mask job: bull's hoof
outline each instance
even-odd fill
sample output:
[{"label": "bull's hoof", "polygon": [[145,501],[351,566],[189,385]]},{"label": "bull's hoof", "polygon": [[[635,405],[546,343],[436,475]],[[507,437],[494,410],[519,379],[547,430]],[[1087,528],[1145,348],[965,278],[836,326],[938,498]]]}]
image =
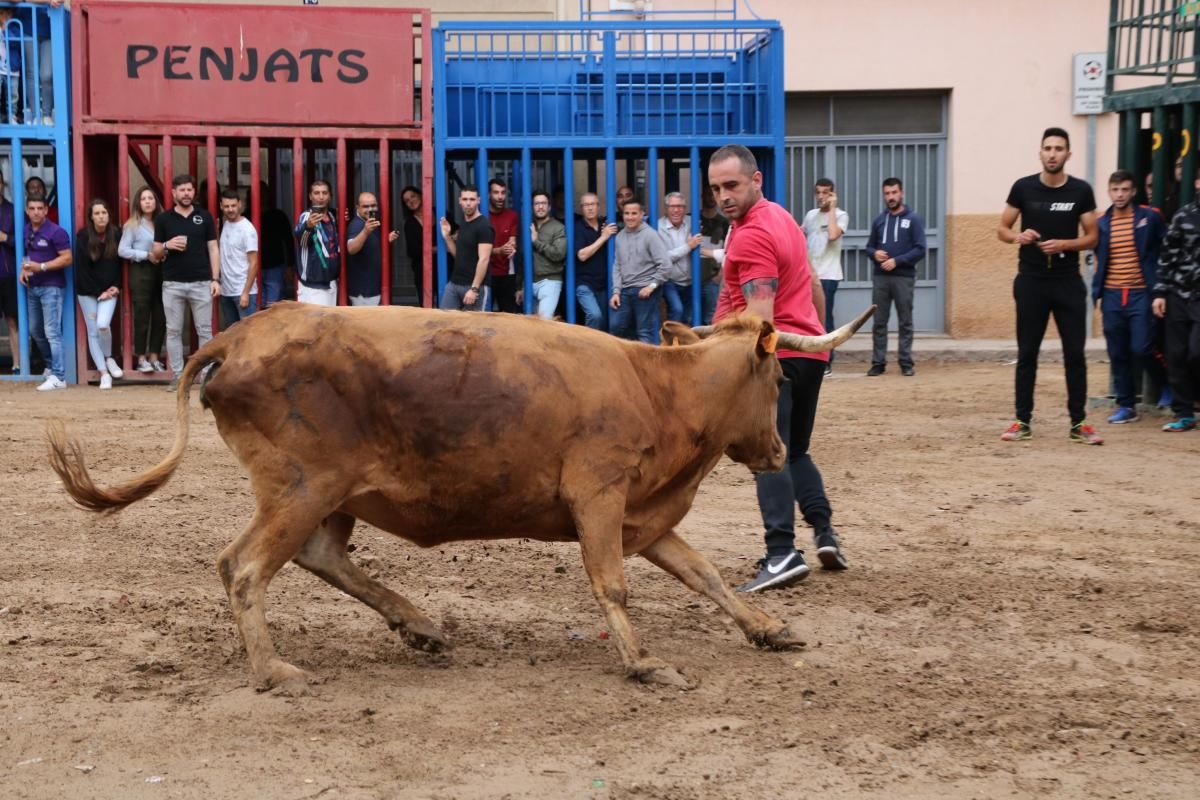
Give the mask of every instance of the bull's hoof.
[{"label": "bull's hoof", "polygon": [[669,665],[657,659],[650,658],[643,660],[628,668],[627,673],[631,678],[636,678],[640,683],[663,685],[688,690],[694,688],[678,671]]},{"label": "bull's hoof", "polygon": [[312,687],[321,682],[318,678],[307,672],[283,661],[275,661],[269,665],[260,682],[260,691],[269,691],[274,694],[287,697],[298,697],[312,694]]},{"label": "bull's hoof", "polygon": [[750,637],[752,642],[761,648],[777,650],[786,650],[806,647],[806,642],[791,632],[789,626],[783,625],[776,629],[764,632]]},{"label": "bull's hoof", "polygon": [[440,653],[450,648],[450,643],[443,633],[430,623],[423,622],[390,625],[392,629],[398,631],[406,645],[416,650],[429,653]]}]

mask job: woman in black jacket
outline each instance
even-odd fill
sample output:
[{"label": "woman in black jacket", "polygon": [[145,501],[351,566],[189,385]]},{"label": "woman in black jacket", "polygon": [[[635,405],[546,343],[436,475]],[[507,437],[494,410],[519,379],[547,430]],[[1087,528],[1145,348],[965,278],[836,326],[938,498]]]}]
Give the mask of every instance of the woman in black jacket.
[{"label": "woman in black jacket", "polygon": [[100,375],[100,389],[111,389],[113,377],[120,378],[123,372],[112,357],[111,321],[116,310],[121,280],[121,267],[118,251],[119,236],[115,221],[105,200],[94,199],[89,203],[86,224],[76,235],[74,262],[76,294],[86,323],[89,350]]}]

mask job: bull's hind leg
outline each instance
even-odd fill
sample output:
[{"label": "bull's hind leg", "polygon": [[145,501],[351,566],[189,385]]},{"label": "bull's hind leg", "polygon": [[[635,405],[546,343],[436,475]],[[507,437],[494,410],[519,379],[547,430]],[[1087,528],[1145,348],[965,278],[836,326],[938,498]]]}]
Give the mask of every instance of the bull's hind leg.
[{"label": "bull's hind leg", "polygon": [[793,635],[786,624],[747,604],[730,589],[714,566],[701,554],[688,545],[677,533],[671,531],[641,551],[640,555],[674,576],[693,590],[710,598],[736,621],[748,639],[756,645],[781,649],[790,647],[803,646],[804,642]]},{"label": "bull's hind leg", "polygon": [[267,586],[280,568],[295,556],[324,515],[323,511],[293,497],[277,503],[260,503],[249,525],[218,557],[218,570],[228,594],[233,614],[248,655],[254,676],[262,687],[271,688],[286,684],[299,687],[307,683],[308,677],[304,671],[279,659],[272,642],[265,617],[265,598]]},{"label": "bull's hind leg", "polygon": [[348,557],[346,546],[352,534],[355,518],[343,512],[335,512],[324,519],[294,558],[295,563],[372,608],[382,615],[391,629],[398,631],[408,646],[431,652],[437,652],[446,648],[448,643],[444,636],[430,620],[408,600],[363,573]]},{"label": "bull's hind leg", "polygon": [[589,577],[594,595],[605,613],[628,676],[644,682],[687,687],[687,681],[673,668],[661,660],[643,655],[639,647],[626,611],[627,587],[623,561],[622,525],[625,501],[624,493],[615,489],[608,489],[574,509],[584,565]]}]

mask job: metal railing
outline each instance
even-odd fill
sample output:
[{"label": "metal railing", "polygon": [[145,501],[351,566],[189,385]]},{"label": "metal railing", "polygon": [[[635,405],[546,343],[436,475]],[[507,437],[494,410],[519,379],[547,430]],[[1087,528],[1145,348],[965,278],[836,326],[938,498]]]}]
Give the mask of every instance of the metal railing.
[{"label": "metal railing", "polygon": [[1133,93],[1200,86],[1200,6],[1178,0],[1111,0],[1109,30],[1107,92],[1110,97]]}]

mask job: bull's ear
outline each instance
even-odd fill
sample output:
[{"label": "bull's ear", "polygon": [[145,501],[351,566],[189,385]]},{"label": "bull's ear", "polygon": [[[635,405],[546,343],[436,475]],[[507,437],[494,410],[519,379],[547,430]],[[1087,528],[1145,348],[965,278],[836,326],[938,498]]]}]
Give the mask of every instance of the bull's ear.
[{"label": "bull's ear", "polygon": [[765,358],[775,354],[778,344],[779,336],[772,322],[762,321],[756,345],[756,353],[759,358]]},{"label": "bull's ear", "polygon": [[698,343],[701,339],[689,326],[675,321],[667,321],[661,325],[661,338],[664,346],[686,346]]}]

